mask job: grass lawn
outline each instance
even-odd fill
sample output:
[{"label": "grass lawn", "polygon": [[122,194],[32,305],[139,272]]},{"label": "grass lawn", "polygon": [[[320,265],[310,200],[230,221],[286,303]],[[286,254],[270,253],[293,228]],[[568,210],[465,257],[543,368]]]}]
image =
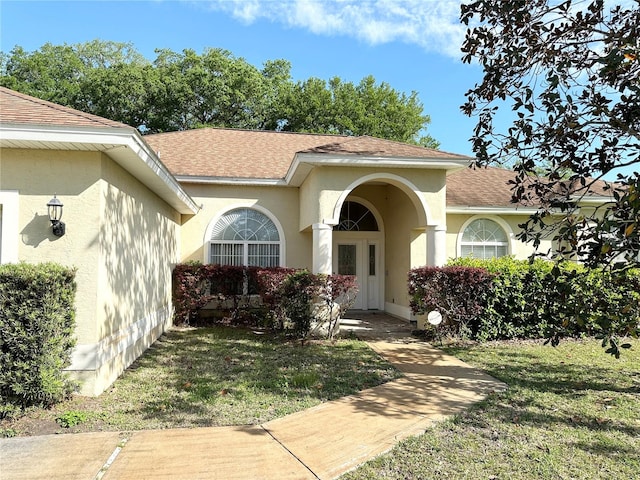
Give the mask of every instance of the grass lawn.
[{"label": "grass lawn", "polygon": [[400,372],[372,351],[365,343],[354,340],[339,340],[335,342],[308,342],[303,345],[275,335],[238,328],[217,327],[211,328],[173,330],[165,334],[132,365],[107,391],[97,398],[76,396],[50,409],[31,409],[22,417],[0,421],[0,436],[26,435],[107,430],[127,430],[255,424],[262,423],[400,377]]},{"label": "grass lawn", "polygon": [[509,385],[509,390],[491,396],[465,413],[434,426],[423,435],[403,441],[391,451],[344,476],[344,480],[379,479],[425,479],[440,478],[463,479],[569,479],[640,478],[640,341],[633,341],[633,350],[625,350],[619,360],[606,354],[597,341],[564,341],[556,348],[531,342],[493,343],[470,347],[446,348],[448,352],[471,364],[481,368]]}]

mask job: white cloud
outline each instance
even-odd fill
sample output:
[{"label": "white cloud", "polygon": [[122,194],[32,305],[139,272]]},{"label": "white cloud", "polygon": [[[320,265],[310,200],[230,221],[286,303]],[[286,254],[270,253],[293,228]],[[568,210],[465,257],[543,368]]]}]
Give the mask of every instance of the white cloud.
[{"label": "white cloud", "polygon": [[307,29],[315,34],[324,35],[341,35],[350,36],[371,44],[379,44],[397,41],[418,45],[429,51],[437,52],[457,58],[461,56],[459,49],[464,36],[465,28],[459,22],[460,1],[450,0],[208,0],[208,4],[211,9],[225,12],[239,20],[249,24],[261,19],[278,22],[290,27]]}]

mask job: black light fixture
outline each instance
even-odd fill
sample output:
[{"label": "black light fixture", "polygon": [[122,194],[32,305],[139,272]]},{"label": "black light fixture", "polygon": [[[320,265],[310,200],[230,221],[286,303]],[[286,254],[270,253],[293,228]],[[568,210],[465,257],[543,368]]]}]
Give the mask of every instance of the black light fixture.
[{"label": "black light fixture", "polygon": [[48,211],[48,215],[50,220],[52,224],[52,228],[53,234],[59,237],[63,236],[65,233],[65,224],[59,220],[62,218],[63,204],[54,193],[54,197],[47,203]]}]

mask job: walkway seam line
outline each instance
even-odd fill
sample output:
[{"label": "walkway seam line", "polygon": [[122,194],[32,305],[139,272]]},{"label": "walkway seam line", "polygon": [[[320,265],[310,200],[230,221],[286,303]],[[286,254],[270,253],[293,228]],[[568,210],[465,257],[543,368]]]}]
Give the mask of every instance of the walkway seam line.
[{"label": "walkway seam line", "polygon": [[259,426],[275,441],[280,445],[294,458],[310,472],[316,479],[321,480],[319,476],[307,465],[296,455],[288,448],[277,438],[263,425]]},{"label": "walkway seam line", "polygon": [[94,478],[94,480],[101,480],[106,473],[110,466],[112,465],[116,458],[129,440],[129,438],[123,438],[118,444],[110,456],[105,463],[101,468]]}]

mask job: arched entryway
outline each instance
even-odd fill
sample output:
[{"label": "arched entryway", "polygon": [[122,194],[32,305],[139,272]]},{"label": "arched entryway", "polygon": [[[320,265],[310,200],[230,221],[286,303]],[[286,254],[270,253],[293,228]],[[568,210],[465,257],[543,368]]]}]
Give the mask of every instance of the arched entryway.
[{"label": "arched entryway", "polygon": [[[320,189],[315,193],[311,188],[304,194],[316,193],[318,200],[318,218],[323,221],[313,224],[313,272],[318,273],[348,273],[358,276],[360,291],[354,309],[378,309],[402,318],[411,319],[410,302],[407,286],[407,273],[412,268],[424,265],[440,265],[444,264],[446,232],[444,221],[444,191],[445,177],[443,172],[415,172],[414,178],[410,180],[399,172],[386,172],[382,171],[363,175],[352,179],[340,190]],[[362,215],[377,220],[377,227],[358,229],[353,226],[357,220],[344,215],[346,206],[352,207],[357,204]],[[315,179],[314,186],[320,185],[331,176],[323,170],[324,177]],[[336,185],[340,180],[333,180],[331,184]]]},{"label": "arched entryway", "polygon": [[333,271],[339,274],[356,276],[359,287],[359,293],[352,308],[359,310],[384,310],[384,229],[382,217],[373,204],[367,200],[359,197],[351,196],[342,205],[338,223],[333,228]]}]

